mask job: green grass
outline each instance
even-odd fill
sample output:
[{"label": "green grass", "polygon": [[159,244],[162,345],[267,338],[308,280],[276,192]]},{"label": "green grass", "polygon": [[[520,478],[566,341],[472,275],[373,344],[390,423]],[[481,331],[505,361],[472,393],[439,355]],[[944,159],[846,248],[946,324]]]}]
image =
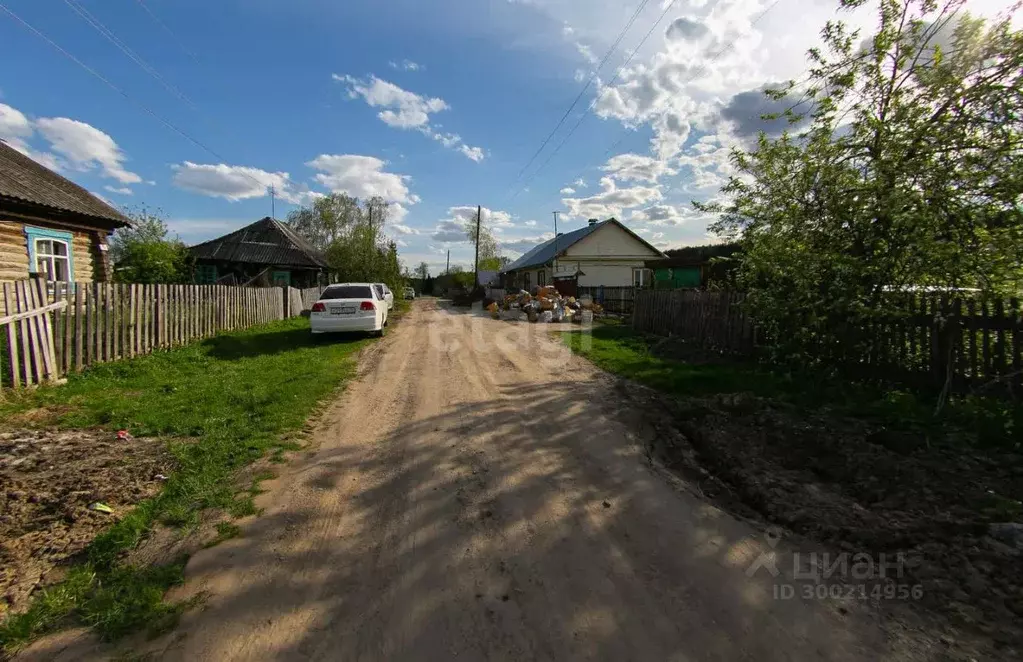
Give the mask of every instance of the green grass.
[{"label": "green grass", "polygon": [[979,445],[1018,449],[1023,447],[1023,406],[1008,400],[970,396],[955,397],[941,412],[935,412],[934,402],[926,397],[904,390],[873,387],[813,375],[792,373],[750,361],[714,361],[694,363],[659,356],[652,350],[664,338],[638,333],[627,327],[597,325],[588,339],[578,332],[562,332],[562,339],[573,351],[589,359],[600,368],[663,392],[679,396],[705,396],[717,394],[751,393],[808,408],[825,408],[837,414],[870,419],[891,427],[931,433],[940,438],[953,427],[971,431]]},{"label": "green grass", "polygon": [[137,437],[164,436],[177,465],[160,494],[137,505],[130,513],[96,538],[64,581],[42,592],[25,613],[11,616],[0,626],[0,645],[8,654],[70,620],[90,625],[104,638],[115,638],[146,624],[166,624],[182,607],[163,603],[165,589],[182,580],[183,563],[155,568],[132,568],[121,564],[125,552],[137,546],[157,522],[184,527],[197,524],[201,510],[218,507],[238,517],[256,512],[251,499],[258,491],[259,474],[247,489],[236,490],[234,472],[268,453],[279,458],[281,450],[296,447],[285,434],[300,429],[319,402],[355,372],[354,353],[371,341],[361,337],[311,336],[306,319],[298,318],[216,337],[182,348],[135,359],[94,366],[61,386],[22,392],[0,403],[0,420],[31,409],[52,408],[59,413],[56,423],[63,428],[103,427],[128,430]]}]

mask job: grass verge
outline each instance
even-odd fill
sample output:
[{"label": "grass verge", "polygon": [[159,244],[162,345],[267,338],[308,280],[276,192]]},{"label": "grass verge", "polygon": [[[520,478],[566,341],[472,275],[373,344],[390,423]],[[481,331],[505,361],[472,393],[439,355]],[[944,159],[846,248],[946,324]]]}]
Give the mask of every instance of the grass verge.
[{"label": "grass verge", "polygon": [[834,414],[874,420],[894,428],[924,433],[946,431],[949,425],[971,430],[977,445],[1019,450],[1023,445],[1023,406],[1008,400],[967,396],[954,397],[941,412],[935,412],[933,401],[907,390],[878,388],[837,380],[823,380],[811,375],[785,372],[750,361],[733,360],[692,351],[695,361],[669,356],[673,341],[637,332],[626,326],[597,325],[588,339],[581,333],[562,332],[562,339],[573,351],[586,357],[602,369],[666,393],[678,396],[707,396],[719,394],[750,393],[813,409],[826,409]]},{"label": "grass verge", "polygon": [[[195,525],[202,509],[220,508],[236,516],[254,513],[252,499],[259,487],[236,491],[232,477],[236,470],[266,455],[297,447],[286,439],[288,433],[300,429],[318,403],[355,372],[354,354],[370,341],[361,337],[311,336],[306,319],[299,318],[223,335],[182,348],[125,361],[94,366],[61,386],[20,393],[0,404],[0,420],[42,407],[57,412],[56,424],[66,428],[103,427],[128,430],[137,437],[166,436],[178,467],[159,495],[140,503],[124,517],[96,538],[63,581],[40,592],[26,612],[9,616],[0,626],[0,647],[9,655],[41,635],[72,621],[90,626],[105,640],[145,627],[168,628],[185,605],[164,603],[164,591],[183,580],[184,560],[165,566],[144,568],[126,566],[122,561],[125,552],[137,546],[156,523],[179,526]],[[235,532],[226,526],[219,534],[225,539]]]}]

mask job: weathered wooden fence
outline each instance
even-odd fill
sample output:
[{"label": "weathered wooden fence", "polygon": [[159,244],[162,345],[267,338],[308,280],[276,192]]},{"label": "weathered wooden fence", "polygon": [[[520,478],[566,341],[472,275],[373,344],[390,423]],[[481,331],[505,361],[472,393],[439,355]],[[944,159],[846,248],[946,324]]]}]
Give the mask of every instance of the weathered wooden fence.
[{"label": "weathered wooden fence", "polygon": [[641,290],[636,294],[631,323],[636,330],[667,336],[675,336],[710,349],[744,354],[751,353],[754,347],[754,326],[741,307],[742,295],[728,292],[689,290]]},{"label": "weathered wooden fence", "polygon": [[591,297],[594,302],[601,304],[606,312],[622,315],[629,315],[633,314],[634,303],[637,291],[642,292],[642,289],[629,286],[621,287],[613,286],[605,286],[589,287],[579,286],[578,291],[578,297]]},{"label": "weathered wooden fence", "polygon": [[[1019,299],[963,298],[926,294],[908,293],[893,295],[886,305],[886,313],[864,324],[850,325],[841,337],[832,332],[833,346],[807,347],[806,352],[854,377],[906,385],[915,388],[1008,393],[1018,397],[1023,396],[1023,308]],[[754,322],[742,308],[742,294],[689,290],[648,290],[637,292],[632,324],[639,331],[675,336],[709,348],[738,353],[752,353],[758,339]]]},{"label": "weathered wooden fence", "polygon": [[310,288],[307,288],[300,290],[302,305],[302,310],[305,311],[310,310],[315,302],[319,299],[320,295],[325,288],[323,287],[314,287]]},{"label": "weathered wooden fence", "polygon": [[2,342],[3,368],[0,372],[0,386],[31,385],[54,380],[92,364],[147,354],[154,350],[175,347],[225,331],[283,319],[288,315],[285,289],[280,287],[254,288],[219,285],[161,285],[94,283],[47,283],[35,280],[2,283],[0,294],[0,338]]}]

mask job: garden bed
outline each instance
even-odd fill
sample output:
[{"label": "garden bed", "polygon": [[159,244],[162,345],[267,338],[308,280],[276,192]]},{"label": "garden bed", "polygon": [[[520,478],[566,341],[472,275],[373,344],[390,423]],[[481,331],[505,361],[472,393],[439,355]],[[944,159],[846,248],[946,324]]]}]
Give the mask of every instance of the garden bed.
[{"label": "garden bed", "polygon": [[[170,474],[173,462],[163,441],[153,438],[137,439],[101,429],[66,430],[46,429],[13,429],[0,432],[0,614],[24,609],[34,588],[51,584],[62,576],[66,562],[84,550],[97,534],[122,516],[136,503],[154,494],[160,489],[162,477]],[[89,508],[94,504],[106,504],[112,512]]]}]

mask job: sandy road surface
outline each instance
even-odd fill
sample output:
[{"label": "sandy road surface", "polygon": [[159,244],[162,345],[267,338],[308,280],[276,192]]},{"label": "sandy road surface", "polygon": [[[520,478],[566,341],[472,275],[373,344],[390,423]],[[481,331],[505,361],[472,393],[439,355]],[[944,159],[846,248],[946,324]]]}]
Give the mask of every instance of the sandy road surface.
[{"label": "sandy road surface", "polygon": [[156,657],[173,660],[644,660],[876,660],[887,654],[883,635],[869,617],[855,607],[842,616],[827,602],[772,599],[773,579],[765,570],[748,577],[746,570],[766,547],[762,535],[676,487],[646,464],[637,443],[615,410],[610,380],[547,336],[542,326],[495,321],[421,300],[402,324],[372,350],[358,379],[326,414],[315,432],[316,448],[287,469],[260,500],[267,512],[244,528],[243,536],[192,557],[185,592],[210,591],[206,609],[187,614],[177,632],[156,644]]}]

